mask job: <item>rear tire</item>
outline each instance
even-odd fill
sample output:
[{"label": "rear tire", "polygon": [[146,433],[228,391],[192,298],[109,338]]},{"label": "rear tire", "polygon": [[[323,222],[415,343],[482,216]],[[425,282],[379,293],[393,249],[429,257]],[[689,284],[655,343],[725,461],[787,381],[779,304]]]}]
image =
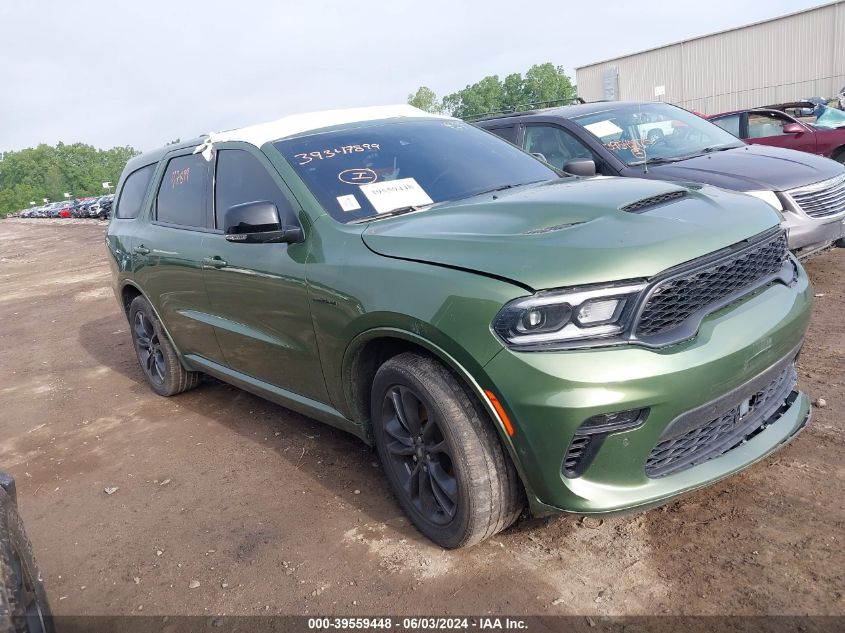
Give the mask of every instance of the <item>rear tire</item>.
[{"label": "rear tire", "polygon": [[137,296],[130,305],[129,322],[133,343],[140,366],[151,388],[161,396],[172,396],[197,387],[201,379],[202,373],[187,370],[183,367],[158,318],[147,300],[142,296]]},{"label": "rear tire", "polygon": [[524,505],[524,495],[515,469],[486,413],[452,373],[435,359],[414,353],[403,353],[385,362],[377,371],[372,387],[371,416],[376,445],[388,481],[401,507],[420,532],[444,548],[461,548],[478,543],[511,525],[518,517]]}]

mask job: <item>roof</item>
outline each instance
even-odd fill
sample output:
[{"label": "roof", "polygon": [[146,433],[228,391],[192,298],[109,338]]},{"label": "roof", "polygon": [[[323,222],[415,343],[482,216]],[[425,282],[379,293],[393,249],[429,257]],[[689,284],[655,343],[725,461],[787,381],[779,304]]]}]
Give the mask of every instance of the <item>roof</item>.
[{"label": "roof", "polygon": [[[565,118],[572,118],[577,116],[597,113],[616,109],[620,107],[632,106],[636,106],[643,103],[653,103],[651,102],[625,101],[597,101],[578,104],[533,110],[518,112],[506,113],[486,117],[474,122],[481,123],[508,118],[524,116],[538,115],[549,116],[557,116]],[[655,103],[664,103],[662,102],[652,102]]]},{"label": "roof", "polygon": [[661,45],[633,52],[574,67],[576,71],[586,68],[639,55],[645,53],[693,41],[744,29],[814,11],[830,6],[842,3],[844,0],[833,0],[833,1],[804,9],[738,26],[680,40],[674,41]]},{"label": "roof", "polygon": [[241,141],[260,146],[268,142],[291,136],[338,125],[405,117],[449,118],[442,115],[431,114],[408,104],[377,106],[331,110],[291,115],[269,122],[222,132],[210,133],[209,138],[211,142]]},{"label": "roof", "polygon": [[158,162],[168,152],[189,147],[202,146],[206,147],[216,142],[235,141],[247,142],[259,147],[268,142],[295,135],[339,125],[408,117],[421,118],[452,118],[441,115],[432,114],[407,104],[392,105],[330,110],[291,115],[270,122],[219,132],[213,132],[201,137],[151,150],[133,158],[128,163],[123,173],[128,174],[147,165]]}]

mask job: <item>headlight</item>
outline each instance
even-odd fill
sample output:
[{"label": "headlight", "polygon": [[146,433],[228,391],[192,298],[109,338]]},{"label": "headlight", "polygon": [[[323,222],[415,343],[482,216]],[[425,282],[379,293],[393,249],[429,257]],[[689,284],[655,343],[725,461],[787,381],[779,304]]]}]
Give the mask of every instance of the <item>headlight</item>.
[{"label": "headlight", "polygon": [[783,205],[775,192],[771,191],[746,191],[745,193],[762,200],[778,211],[783,211],[784,209]]},{"label": "headlight", "polygon": [[579,346],[591,341],[601,341],[624,333],[639,294],[646,287],[645,283],[629,285],[590,287],[540,292],[530,297],[515,300],[505,305],[497,315],[492,325],[493,330],[509,347],[528,349],[566,348],[572,346]]}]

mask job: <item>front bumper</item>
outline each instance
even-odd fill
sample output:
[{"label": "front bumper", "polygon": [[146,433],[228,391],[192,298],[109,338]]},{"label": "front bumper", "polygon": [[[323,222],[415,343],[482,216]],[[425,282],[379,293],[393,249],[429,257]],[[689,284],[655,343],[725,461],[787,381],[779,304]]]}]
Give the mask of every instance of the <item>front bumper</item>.
[{"label": "front bumper", "polygon": [[845,236],[845,215],[840,214],[836,216],[819,218],[810,217],[801,211],[792,203],[793,208],[783,210],[784,221],[783,226],[787,229],[789,249],[802,259],[817,252],[828,248],[835,242]]},{"label": "front bumper", "polygon": [[[652,478],[646,474],[647,459],[668,425],[676,418],[735,391],[793,356],[803,340],[809,321],[812,297],[806,273],[800,268],[798,280],[791,286],[777,284],[708,316],[701,325],[697,336],[688,342],[660,349],[626,346],[557,352],[515,352],[504,349],[485,366],[485,373],[517,430],[510,442],[534,512],[572,511],[581,513],[614,512],[656,504],[721,479],[765,457],[797,434],[806,423],[811,409],[808,396],[796,392],[763,430],[732,450],[710,460],[664,476]],[[591,416],[643,408],[650,410],[642,426],[607,436],[584,471],[574,477],[563,474],[563,461],[579,426]]]}]

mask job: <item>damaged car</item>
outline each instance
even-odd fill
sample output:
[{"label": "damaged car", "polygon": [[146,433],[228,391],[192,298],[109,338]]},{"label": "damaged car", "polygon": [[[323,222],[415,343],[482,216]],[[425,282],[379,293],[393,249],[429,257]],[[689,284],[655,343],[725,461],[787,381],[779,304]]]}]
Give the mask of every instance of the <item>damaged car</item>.
[{"label": "damaged car", "polygon": [[513,524],[526,506],[537,515],[559,512],[598,514],[649,508],[738,472],[782,447],[802,430],[810,417],[810,399],[797,388],[795,363],[808,325],[813,294],[806,273],[789,249],[779,213],[756,198],[703,185],[630,178],[565,177],[532,155],[468,123],[401,105],[311,113],[203,137],[133,157],[120,179],[106,242],[116,298],[128,321],[134,353],[152,391],[170,397],[198,387],[205,373],[350,433],[376,447],[385,477],[403,511],[423,534],[446,549],[473,545]]}]

